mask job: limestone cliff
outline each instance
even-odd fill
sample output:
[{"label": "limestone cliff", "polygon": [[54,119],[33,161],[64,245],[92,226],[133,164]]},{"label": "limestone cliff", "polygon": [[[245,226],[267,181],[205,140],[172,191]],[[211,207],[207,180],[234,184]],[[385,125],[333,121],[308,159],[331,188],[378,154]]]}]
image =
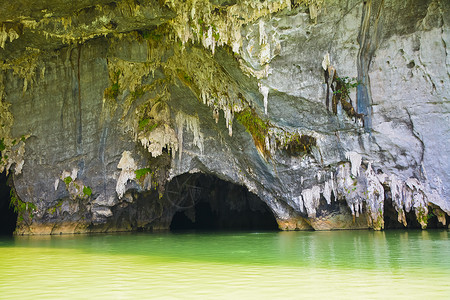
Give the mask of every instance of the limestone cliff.
[{"label": "limestone cliff", "polygon": [[245,187],[267,204],[282,230],[383,228],[389,218],[401,227],[416,221],[425,229],[431,216],[446,226],[450,212],[449,106],[450,82],[450,2],[443,0],[345,0],[243,0],[143,0],[39,1],[19,0],[0,6],[0,146],[1,154],[0,171],[10,171],[13,181],[13,202],[20,212],[16,233],[32,234],[167,229],[175,212],[188,211],[186,201],[191,201],[179,189],[171,196],[180,175],[202,173]]}]

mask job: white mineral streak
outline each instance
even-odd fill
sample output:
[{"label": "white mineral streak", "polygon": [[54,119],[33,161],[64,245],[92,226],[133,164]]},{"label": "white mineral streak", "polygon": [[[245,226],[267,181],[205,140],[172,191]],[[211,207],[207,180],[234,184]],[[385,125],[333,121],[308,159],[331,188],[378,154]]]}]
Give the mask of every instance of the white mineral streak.
[{"label": "white mineral streak", "polygon": [[310,16],[311,20],[315,20],[317,19],[318,11],[318,10],[315,4],[310,4],[309,7]]},{"label": "white mineral streak", "polygon": [[124,151],[120,160],[117,166],[117,168],[122,170],[117,181],[116,188],[116,192],[120,200],[122,198],[126,190],[126,185],[129,180],[134,180],[136,177],[135,171],[137,168],[137,166],[134,160],[131,155],[131,151]]},{"label": "white mineral streak", "polygon": [[95,207],[93,210],[93,212],[97,218],[100,217],[102,217],[107,218],[112,216],[113,214],[110,208],[108,207]]},{"label": "white mineral streak", "polygon": [[267,115],[268,99],[269,92],[270,88],[266,86],[262,85],[264,84],[259,83],[259,90],[262,95],[263,95],[264,99],[264,109],[265,115]]},{"label": "white mineral streak", "polygon": [[[25,145],[24,141],[20,141],[19,143],[14,146],[11,147],[9,151],[5,151],[5,153],[8,157],[5,169],[8,170],[14,165],[14,174],[17,175],[21,174],[24,163]],[[0,171],[2,171],[2,166],[0,166]]]},{"label": "white mineral streak", "polygon": [[305,209],[302,196],[300,195],[298,196],[293,198],[293,207],[299,211],[303,213],[305,212]]},{"label": "white mineral streak", "polygon": [[213,28],[211,27],[209,27],[206,37],[204,38],[202,42],[203,42],[203,46],[206,48],[210,48],[213,54],[214,54],[215,50],[215,41],[213,35]]},{"label": "white mineral streak", "polygon": [[255,70],[252,68],[246,65],[244,61],[241,59],[239,59],[239,66],[245,75],[254,77],[259,80],[265,78],[267,78],[272,71],[269,64],[267,64],[260,70]]},{"label": "white mineral streak", "polygon": [[[390,175],[388,180],[393,204],[394,207],[398,213],[398,221],[407,226],[405,212],[409,213],[413,207],[417,218],[422,227],[426,227],[425,219],[428,213],[428,203],[439,203],[442,201],[438,193],[434,190],[430,193],[425,191],[424,184],[415,178],[409,178],[404,182],[399,179],[396,175]],[[439,221],[444,224],[446,222],[442,218]]]},{"label": "white mineral streak", "polygon": [[[205,48],[210,49],[214,54],[216,46],[228,45],[232,47],[234,53],[239,53],[242,43],[241,30],[243,26],[260,19],[260,45],[269,45],[268,41],[268,37],[264,29],[264,22],[261,17],[266,16],[286,8],[291,9],[291,0],[253,2],[251,1],[240,1],[236,4],[221,8],[225,13],[220,16],[211,12],[216,7],[206,0],[186,1],[178,1],[166,0],[165,3],[173,9],[180,13],[172,20],[171,25],[175,32],[178,39],[184,44],[190,40],[200,42]],[[266,48],[264,53],[268,53]],[[270,55],[270,45],[269,48],[269,57]]]},{"label": "white mineral streak", "polygon": [[64,170],[61,175],[60,179],[64,181],[65,178],[70,177],[72,180],[73,181],[77,179],[78,173],[78,168],[74,168],[72,171],[68,171]]},{"label": "white mineral streak", "polygon": [[271,60],[271,53],[270,44],[263,44],[262,46],[261,44],[261,49],[259,54],[260,60],[260,64],[263,65],[268,64]]},{"label": "white mineral streak", "polygon": [[355,152],[351,151],[345,154],[346,159],[350,160],[351,164],[351,172],[353,176],[357,177],[359,174],[359,170],[361,165],[362,157],[361,155]]},{"label": "white mineral streak", "polygon": [[[332,179],[327,181],[324,184],[323,195],[329,205],[331,204],[331,195],[333,191],[334,186],[334,182]],[[336,198],[336,193],[335,196]]]},{"label": "white mineral streak", "polygon": [[[65,182],[67,186],[66,185],[67,189],[72,199],[79,198],[87,198],[83,191],[84,185],[82,181],[78,179],[77,180],[79,169],[75,168],[71,170],[73,171],[68,171],[64,170],[61,174],[61,175],[59,179]],[[55,181],[55,191],[58,187],[60,183]],[[66,178],[67,178],[70,177],[70,182],[66,182]]]},{"label": "white mineral streak", "polygon": [[322,62],[322,68],[325,70],[323,71],[327,71],[329,66],[330,66],[330,58],[329,53],[326,53],[324,56],[324,58]]},{"label": "white mineral streak", "polygon": [[229,132],[229,136],[232,136],[232,132],[233,116],[233,111],[230,109],[225,109],[224,111],[224,115],[226,122],[226,127],[227,127]]},{"label": "white mineral streak", "polygon": [[428,211],[428,205],[433,204],[439,207],[438,209],[442,210],[442,214],[436,213],[439,222],[446,226],[445,213],[450,214],[450,208],[446,202],[441,196],[442,190],[440,190],[442,182],[439,177],[434,179],[438,190],[430,188],[430,184],[427,178],[427,173],[424,168],[425,181],[422,182],[415,178],[409,178],[404,182],[392,173],[385,182],[389,184],[393,205],[398,213],[398,221],[407,226],[405,212],[409,212],[413,209],[420,224],[425,228]]},{"label": "white mineral streak", "polygon": [[232,39],[231,45],[232,43],[232,49],[234,53],[239,53],[240,49],[242,45],[242,39],[240,27],[236,26],[238,25],[233,24],[232,26],[231,41]]},{"label": "white mineral streak", "polygon": [[259,43],[260,45],[267,44],[268,40],[267,33],[266,35],[264,25],[264,20],[262,19],[260,19],[259,24]]},{"label": "white mineral streak", "polygon": [[183,139],[184,127],[186,127],[186,130],[193,134],[193,145],[197,146],[200,151],[201,156],[204,150],[204,145],[203,143],[204,139],[203,135],[200,130],[200,124],[198,116],[194,116],[188,115],[180,111],[176,116],[176,121],[178,133],[178,145],[179,161],[182,157],[183,147]]},{"label": "white mineral streak", "polygon": [[[350,164],[346,163],[339,166],[337,170],[336,187],[332,187],[334,180],[332,179],[324,183],[323,194],[324,198],[330,203],[331,195],[331,190],[335,189],[334,195],[345,199],[353,214],[358,217],[362,210],[363,202],[366,203],[367,212],[372,224],[371,227],[375,229],[382,229],[384,226],[383,214],[384,208],[384,197],[385,193],[383,183],[389,185],[393,206],[398,213],[398,222],[407,225],[406,214],[413,209],[422,228],[426,228],[429,203],[433,201],[440,203],[442,200],[436,190],[427,193],[424,183],[415,178],[411,177],[404,181],[399,178],[394,174],[375,174],[371,163],[368,163],[366,171],[361,174],[358,171],[361,161],[360,155],[355,153],[347,153],[347,157],[352,161],[350,170]],[[444,224],[446,220],[441,216],[438,220]],[[357,170],[353,166],[358,166]],[[305,199],[305,206],[307,207]]]},{"label": "white mineral streak", "polygon": [[265,31],[265,25],[263,19],[260,19],[259,24],[259,39],[260,51],[259,56],[260,60],[260,64],[263,65],[267,64],[271,59],[271,49],[268,37],[266,32]]},{"label": "white mineral streak", "polygon": [[375,222],[374,227],[380,229],[384,227],[383,215],[384,207],[384,189],[382,185],[379,181],[375,173],[372,168],[371,163],[369,162],[365,175],[367,183],[367,191],[366,205],[369,209],[370,216],[373,222]]},{"label": "white mineral streak", "polygon": [[351,210],[353,215],[359,216],[362,211],[362,202],[364,198],[358,195],[358,181],[352,177],[350,169],[350,163],[346,163],[338,167],[336,182],[337,188],[337,192],[340,196],[345,198],[348,205]]},{"label": "white mineral streak", "polygon": [[416,178],[408,178],[405,182],[406,187],[405,190],[405,198],[412,200],[412,204],[414,208],[416,215],[417,219],[423,228],[425,228],[427,224],[426,225],[426,220],[428,213],[428,203],[424,187]]},{"label": "white mineral streak", "polygon": [[179,144],[178,141],[177,136],[175,132],[171,127],[166,124],[161,124],[153,130],[148,133],[144,132],[139,133],[138,138],[142,145],[151,153],[153,157],[157,157],[163,153],[163,148],[167,148],[172,150],[172,152],[177,149]]},{"label": "white mineral streak", "polygon": [[308,217],[315,217],[316,215],[316,210],[319,205],[320,195],[320,187],[318,186],[314,186],[310,189],[304,189],[302,192],[303,203],[306,209],[306,211],[308,215]]},{"label": "white mineral streak", "polygon": [[392,202],[393,206],[398,213],[398,222],[403,224],[405,226],[407,225],[405,211],[409,212],[411,208],[410,201],[408,206],[405,202],[404,195],[404,185],[402,181],[398,179],[397,175],[391,174],[389,177],[389,185],[391,193]]},{"label": "white mineral streak", "polygon": [[0,30],[0,45],[4,50],[6,42],[8,39],[8,37],[11,43],[14,40],[19,38],[19,36],[17,32],[13,29],[12,28],[8,30],[7,31],[6,27],[4,23],[2,27]]}]

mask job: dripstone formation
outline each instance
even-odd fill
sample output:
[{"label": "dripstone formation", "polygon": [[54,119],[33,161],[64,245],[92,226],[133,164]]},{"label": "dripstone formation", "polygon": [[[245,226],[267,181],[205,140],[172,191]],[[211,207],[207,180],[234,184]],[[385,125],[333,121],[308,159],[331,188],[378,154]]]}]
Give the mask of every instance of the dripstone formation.
[{"label": "dripstone formation", "polygon": [[[12,189],[10,201],[18,214],[16,234],[48,234],[168,229],[175,214],[183,213],[194,223],[196,218],[193,207],[210,199],[213,213],[225,201],[232,212],[252,211],[263,211],[266,205],[282,230],[373,229],[415,227],[426,228],[430,221],[438,227],[448,227],[450,208],[449,107],[450,82],[450,2],[443,0],[265,0],[222,1],[218,0],[144,0],[38,1],[21,0],[8,2],[0,7],[0,171],[8,173]],[[235,191],[220,197],[214,183],[239,185],[254,195],[239,196]]]}]

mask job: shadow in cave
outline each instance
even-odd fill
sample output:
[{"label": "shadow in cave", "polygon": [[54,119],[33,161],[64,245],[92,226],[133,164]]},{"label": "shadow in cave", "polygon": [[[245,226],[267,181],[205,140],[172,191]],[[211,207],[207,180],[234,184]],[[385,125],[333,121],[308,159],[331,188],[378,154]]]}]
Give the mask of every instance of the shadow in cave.
[{"label": "shadow in cave", "polygon": [[[416,214],[412,208],[409,212],[405,212],[406,226],[405,226],[400,222],[398,220],[398,213],[394,208],[391,196],[389,187],[384,186],[385,191],[384,210],[384,230],[395,229],[420,229],[422,228],[420,224],[417,219]],[[427,226],[426,229],[446,229],[447,227],[438,221],[437,216],[433,213],[433,209],[430,207],[428,207]],[[449,224],[450,218],[446,215],[446,224]]]},{"label": "shadow in cave", "polygon": [[16,227],[17,215],[12,207],[10,207],[10,188],[7,183],[8,175],[7,177],[6,172],[2,172],[4,173],[0,173],[0,235],[12,235]]},{"label": "shadow in cave", "polygon": [[227,231],[232,230],[278,230],[278,225],[272,212],[267,205],[257,196],[249,191],[244,187],[225,181],[213,176],[200,173],[195,174],[184,174],[174,178],[167,186],[166,193],[167,200],[176,208],[176,212],[173,217],[170,227],[171,231],[188,230],[215,231],[223,230]]}]

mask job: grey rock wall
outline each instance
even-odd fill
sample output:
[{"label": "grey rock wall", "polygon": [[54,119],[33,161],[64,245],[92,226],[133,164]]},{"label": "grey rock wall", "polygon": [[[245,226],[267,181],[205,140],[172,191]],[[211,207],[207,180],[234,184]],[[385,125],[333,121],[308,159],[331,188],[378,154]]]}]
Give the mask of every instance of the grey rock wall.
[{"label": "grey rock wall", "polygon": [[[19,218],[17,233],[35,234],[46,233],[167,229],[174,214],[183,210],[183,199],[173,200],[171,181],[186,173],[205,173],[245,187],[268,205],[282,230],[384,228],[384,218],[393,217],[402,227],[416,221],[424,228],[434,215],[444,226],[450,213],[448,140],[450,75],[448,46],[450,41],[450,5],[445,1],[350,1],[245,1],[238,3],[231,1],[144,2],[120,1],[114,6],[99,1],[96,6],[67,7],[60,1],[53,6],[53,15],[38,14],[33,17],[38,24],[32,27],[25,21],[5,19],[3,31],[8,35],[0,52],[2,59],[2,118],[12,115],[15,121],[0,131],[5,147],[1,164],[14,172],[14,189],[20,201],[30,204]],[[25,20],[30,20],[30,12],[22,11]]]}]

